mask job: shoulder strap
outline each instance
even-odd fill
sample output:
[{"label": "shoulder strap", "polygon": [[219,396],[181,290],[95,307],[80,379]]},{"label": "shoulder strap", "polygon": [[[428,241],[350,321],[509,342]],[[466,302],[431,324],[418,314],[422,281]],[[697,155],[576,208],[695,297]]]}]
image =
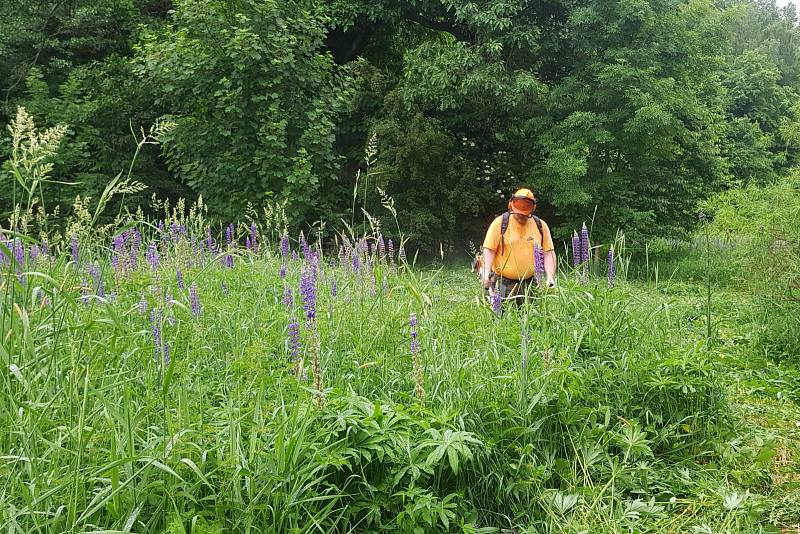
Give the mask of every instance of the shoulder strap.
[{"label": "shoulder strap", "polygon": [[544,236],[543,231],[542,220],[538,217],[534,215],[533,214],[533,218],[537,226],[542,241],[542,245],[543,247]]},{"label": "shoulder strap", "polygon": [[504,235],[506,232],[509,224],[510,216],[510,211],[505,211],[502,216],[501,228],[500,245],[500,251],[501,257],[504,253]]}]

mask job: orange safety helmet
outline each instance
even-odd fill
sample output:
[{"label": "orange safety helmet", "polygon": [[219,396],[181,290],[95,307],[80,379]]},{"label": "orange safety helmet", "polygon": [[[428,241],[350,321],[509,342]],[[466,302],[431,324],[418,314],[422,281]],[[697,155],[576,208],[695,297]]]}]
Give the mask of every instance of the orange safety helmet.
[{"label": "orange safety helmet", "polygon": [[536,199],[533,192],[529,189],[523,188],[516,191],[509,201],[508,208],[511,213],[522,215],[529,217],[532,215],[536,208]]}]

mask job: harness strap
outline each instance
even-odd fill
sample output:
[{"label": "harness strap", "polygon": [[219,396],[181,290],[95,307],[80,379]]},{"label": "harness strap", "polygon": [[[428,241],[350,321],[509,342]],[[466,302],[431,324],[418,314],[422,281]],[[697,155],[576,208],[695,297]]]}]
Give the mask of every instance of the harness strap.
[{"label": "harness strap", "polygon": [[[502,216],[501,226],[500,249],[500,254],[502,258],[505,246],[504,241],[504,236],[508,228],[511,212],[509,211],[505,211]],[[542,243],[544,238],[543,231],[542,221],[538,216],[532,215],[531,217],[533,218],[537,226],[540,236]]]}]

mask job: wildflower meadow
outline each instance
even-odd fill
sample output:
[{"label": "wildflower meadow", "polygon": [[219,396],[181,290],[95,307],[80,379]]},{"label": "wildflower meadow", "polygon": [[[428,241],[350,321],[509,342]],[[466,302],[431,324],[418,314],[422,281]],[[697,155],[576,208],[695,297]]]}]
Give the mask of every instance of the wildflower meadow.
[{"label": "wildflower meadow", "polygon": [[0,517],[7,533],[119,532],[771,532],[798,519],[797,471],[788,459],[797,452],[797,427],[772,423],[769,416],[799,421],[796,407],[774,405],[779,375],[761,381],[743,356],[734,291],[713,306],[714,333],[709,339],[701,286],[690,280],[659,281],[653,272],[635,276],[622,240],[600,261],[592,261],[588,228],[575,233],[570,251],[563,251],[558,288],[534,288],[527,305],[512,308],[487,300],[466,268],[441,265],[415,266],[400,244],[378,234],[340,235],[329,241],[283,233],[280,209],[214,230],[202,203],[167,207],[158,220],[123,219],[98,230],[76,221],[63,232],[37,236],[5,229],[0,248],[3,273],[0,312],[2,384],[0,451]]}]

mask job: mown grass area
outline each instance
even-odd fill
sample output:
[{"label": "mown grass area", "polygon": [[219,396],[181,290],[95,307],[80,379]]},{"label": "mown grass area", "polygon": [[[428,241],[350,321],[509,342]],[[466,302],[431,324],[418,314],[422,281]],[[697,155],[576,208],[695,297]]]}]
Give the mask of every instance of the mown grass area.
[{"label": "mown grass area", "polygon": [[800,414],[796,370],[754,350],[748,292],[730,283],[712,293],[712,340],[707,340],[706,288],[677,271],[670,279],[608,283],[600,277],[585,284],[571,272],[562,273],[558,289],[538,293],[529,306],[494,315],[467,269],[411,268],[371,238],[336,255],[292,244],[296,256],[262,240],[257,230],[240,229],[251,245],[245,249],[235,237],[217,242],[185,220],[166,221],[161,232],[119,231],[110,245],[106,238],[64,239],[60,253],[34,251],[21,240],[6,247],[0,314],[2,379],[0,407],[0,516],[8,532],[774,532],[800,525]]}]

